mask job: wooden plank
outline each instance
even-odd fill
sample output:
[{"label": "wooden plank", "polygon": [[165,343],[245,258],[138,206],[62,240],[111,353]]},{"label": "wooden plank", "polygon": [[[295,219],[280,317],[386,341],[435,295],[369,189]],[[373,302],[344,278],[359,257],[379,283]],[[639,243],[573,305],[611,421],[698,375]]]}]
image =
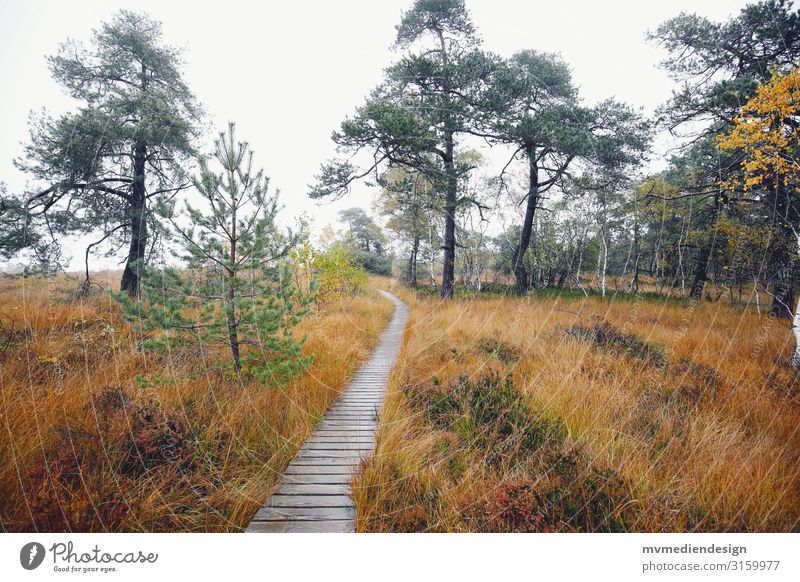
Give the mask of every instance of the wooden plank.
[{"label": "wooden plank", "polygon": [[351,408],[353,407],[331,409],[330,414],[336,415],[343,414],[354,414],[356,418],[371,417],[376,416],[376,407],[372,406],[361,408]]},{"label": "wooden plank", "polygon": [[332,406],[348,404],[362,405],[368,405],[377,403],[383,401],[383,395],[375,394],[351,394],[333,402]]},{"label": "wooden plank", "polygon": [[349,533],[354,532],[354,523],[352,519],[345,519],[341,520],[322,520],[308,521],[304,520],[274,521],[253,522],[246,531],[250,533]]},{"label": "wooden plank", "polygon": [[331,435],[324,433],[315,435],[306,442],[310,445],[320,443],[352,443],[368,445],[370,448],[374,448],[375,440],[375,436],[371,434],[357,434]]},{"label": "wooden plank", "polygon": [[347,457],[338,456],[308,456],[301,458],[297,458],[292,461],[291,465],[300,466],[319,466],[321,467],[329,465],[331,466],[336,465],[347,466],[354,469],[360,462],[362,458],[361,456],[355,456],[351,455]]},{"label": "wooden plank", "polygon": [[369,455],[369,451],[350,450],[338,451],[312,451],[297,457],[293,460],[293,464],[300,466],[319,465],[349,465],[354,467],[360,464],[362,460]]},{"label": "wooden plank", "polygon": [[303,448],[295,458],[297,460],[301,460],[314,458],[327,459],[331,459],[350,458],[359,459],[366,456],[370,449],[345,448],[335,449],[318,449],[320,448],[308,449]]},{"label": "wooden plank", "polygon": [[326,428],[335,427],[339,429],[355,426],[364,429],[372,428],[373,430],[377,430],[377,419],[367,420],[363,420],[358,417],[349,417],[338,416],[334,417],[322,419],[324,424],[322,426]]},{"label": "wooden plank", "polygon": [[259,509],[252,521],[284,521],[288,519],[295,520],[309,521],[326,520],[343,520],[355,518],[355,508],[351,506],[349,507],[317,507],[313,508],[305,507],[287,507],[275,508],[266,506]]},{"label": "wooden plank", "polygon": [[[365,392],[352,393],[347,395],[347,398],[355,399],[360,402],[375,402],[382,401],[384,394],[382,393],[369,392],[363,391]],[[333,403],[334,405],[338,403],[338,401]]]},{"label": "wooden plank", "polygon": [[332,420],[327,422],[323,422],[317,430],[322,433],[323,432],[349,430],[356,430],[363,433],[377,432],[378,428],[378,423],[374,421],[353,423],[337,421]]},{"label": "wooden plank", "polygon": [[328,411],[323,417],[323,420],[330,420],[336,418],[342,418],[346,420],[371,420],[377,416],[374,409],[367,411],[357,411],[335,410]]},{"label": "wooden plank", "polygon": [[280,484],[273,495],[349,495],[351,491],[350,485],[346,483],[330,484],[299,484],[287,483],[285,484]]},{"label": "wooden plank", "polygon": [[353,430],[365,435],[376,434],[377,430],[377,423],[367,424],[361,424],[354,427],[341,424],[326,423],[316,434],[322,434],[332,432],[340,432],[344,430]]},{"label": "wooden plank", "polygon": [[370,442],[374,443],[377,434],[373,431],[348,432],[338,431],[325,431],[316,433],[307,442],[311,443],[318,442],[337,442],[341,441],[362,442]]},{"label": "wooden plank", "polygon": [[334,415],[339,416],[344,415],[348,416],[347,420],[353,419],[357,420],[365,418],[372,418],[376,417],[376,411],[375,406],[363,409],[337,409],[330,412],[331,416],[326,415],[322,420],[332,420]]},{"label": "wooden plank", "polygon": [[294,474],[290,475],[284,474],[280,482],[282,484],[349,484],[352,478],[350,474],[329,475],[331,474]]},{"label": "wooden plank", "polygon": [[348,429],[347,427],[339,426],[328,426],[323,430],[319,430],[312,435],[312,438],[319,436],[340,436],[343,434],[355,435],[373,438],[377,433],[377,427],[373,425],[374,426],[365,426],[358,429]]},{"label": "wooden plank", "polygon": [[345,450],[360,450],[371,451],[374,447],[374,441],[362,442],[354,440],[344,441],[341,440],[337,441],[313,441],[308,441],[302,450],[307,451]]},{"label": "wooden plank", "polygon": [[320,465],[318,464],[310,465],[290,464],[284,473],[285,477],[316,475],[335,475],[344,475],[350,477],[355,473],[357,466],[340,462],[339,464],[332,464]]},{"label": "wooden plank", "polygon": [[330,436],[320,435],[316,435],[307,441],[307,444],[325,444],[332,443],[348,444],[352,443],[359,444],[364,444],[369,446],[369,448],[374,448],[375,443],[375,439],[373,436],[365,435],[360,436],[350,435]]},{"label": "wooden plank", "polygon": [[337,438],[350,439],[374,440],[376,431],[369,429],[358,430],[341,427],[340,429],[329,429],[316,431],[309,437],[309,441],[320,439],[325,440],[329,440]]},{"label": "wooden plank", "polygon": [[307,441],[298,453],[298,455],[304,452],[335,450],[359,450],[363,449],[369,451],[374,448],[372,441],[365,442],[354,439],[349,440],[340,438],[339,440]]},{"label": "wooden plank", "polygon": [[284,507],[299,508],[305,507],[314,508],[345,508],[354,507],[353,500],[347,495],[289,495],[275,494],[270,498],[268,507],[277,508],[286,508]]}]

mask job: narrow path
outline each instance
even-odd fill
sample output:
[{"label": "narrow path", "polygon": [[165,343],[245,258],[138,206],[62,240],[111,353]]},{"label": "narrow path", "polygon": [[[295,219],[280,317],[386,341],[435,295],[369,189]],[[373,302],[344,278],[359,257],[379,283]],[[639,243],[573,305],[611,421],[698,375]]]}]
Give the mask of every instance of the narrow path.
[{"label": "narrow path", "polygon": [[350,479],[356,472],[360,461],[370,455],[374,449],[378,415],[381,409],[389,375],[394,366],[401,347],[403,332],[409,317],[409,311],[406,304],[388,292],[379,291],[395,303],[395,312],[370,360],[358,370],[339,398],[334,401],[313,432],[287,468],[274,493],[255,515],[246,532],[353,532],[355,524],[355,507],[350,495]]}]

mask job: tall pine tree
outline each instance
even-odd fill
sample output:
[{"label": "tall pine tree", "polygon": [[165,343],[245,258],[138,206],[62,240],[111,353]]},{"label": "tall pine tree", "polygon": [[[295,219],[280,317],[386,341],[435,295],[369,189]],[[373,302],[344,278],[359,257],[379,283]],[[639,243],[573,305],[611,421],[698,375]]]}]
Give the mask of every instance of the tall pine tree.
[{"label": "tall pine tree", "polygon": [[57,54],[48,59],[53,78],[63,86],[69,95],[82,103],[79,110],[54,118],[46,114],[32,120],[30,143],[15,164],[38,182],[41,188],[28,194],[24,205],[30,221],[46,222],[54,237],[98,231],[113,244],[129,247],[120,289],[135,297],[139,292],[139,281],[135,265],[145,258],[152,231],[157,227],[151,209],[156,197],[173,195],[190,184],[184,172],[184,165],[194,153],[195,126],[201,111],[180,73],[180,52],[162,42],[160,24],[144,14],[123,10],[95,31],[90,49],[71,39],[62,44]]},{"label": "tall pine tree", "polygon": [[377,182],[388,168],[398,168],[422,173],[434,184],[441,201],[440,207],[444,215],[442,297],[452,299],[455,281],[456,217],[459,208],[477,202],[468,196],[459,196],[459,186],[475,167],[459,159],[457,139],[467,134],[478,135],[478,119],[484,115],[483,99],[495,68],[495,59],[480,50],[480,42],[463,0],[416,0],[397,26],[396,47],[410,51],[387,70],[387,77],[352,118],[343,122],[340,131],[334,133],[333,140],[343,152],[370,151],[372,162],[365,170],[357,168],[348,160],[335,160],[324,165],[309,195],[314,198],[345,194],[353,182],[374,174]]}]

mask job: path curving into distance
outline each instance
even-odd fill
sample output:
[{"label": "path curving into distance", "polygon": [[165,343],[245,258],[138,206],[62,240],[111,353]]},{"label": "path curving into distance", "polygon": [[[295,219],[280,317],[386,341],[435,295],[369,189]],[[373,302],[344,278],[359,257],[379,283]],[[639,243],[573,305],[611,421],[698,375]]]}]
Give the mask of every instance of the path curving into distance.
[{"label": "path curving into distance", "polygon": [[395,304],[394,314],[370,360],[357,371],[339,398],[335,400],[285,471],[273,494],[254,516],[246,532],[353,532],[355,525],[355,507],[350,495],[350,481],[362,459],[368,457],[374,450],[378,419],[387,385],[388,378],[401,349],[403,333],[409,317],[408,306],[392,294],[381,290],[380,292]]}]

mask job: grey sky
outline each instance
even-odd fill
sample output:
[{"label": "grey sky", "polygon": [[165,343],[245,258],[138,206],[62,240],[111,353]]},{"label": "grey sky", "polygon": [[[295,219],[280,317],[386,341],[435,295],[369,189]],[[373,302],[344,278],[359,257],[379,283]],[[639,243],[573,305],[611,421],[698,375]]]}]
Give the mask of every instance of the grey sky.
[{"label": "grey sky", "polygon": [[[306,190],[321,162],[334,153],[329,134],[358,106],[396,55],[390,50],[395,25],[412,0],[362,0],[270,2],[217,1],[191,2],[136,0],[0,0],[0,129],[0,177],[14,193],[25,187],[25,177],[12,166],[12,159],[21,153],[20,142],[27,139],[27,112],[45,107],[58,114],[75,106],[50,77],[44,57],[56,51],[58,43],[69,37],[87,40],[92,29],[120,8],[144,10],[163,23],[165,41],[185,48],[185,77],[217,128],[229,120],[236,120],[239,137],[250,141],[258,163],[281,191],[288,216],[308,211],[318,228],[334,221],[339,208],[369,204],[371,193],[363,187],[341,202],[319,205],[306,198]],[[684,10],[723,20],[746,4],[741,0],[584,1],[554,0],[466,0],[487,49],[506,56],[522,48],[561,53],[573,69],[574,78],[588,104],[612,96],[642,108],[648,114],[669,96],[674,84],[657,66],[664,54],[645,40],[645,32]],[[73,252],[73,269],[80,264],[81,252]]]}]

